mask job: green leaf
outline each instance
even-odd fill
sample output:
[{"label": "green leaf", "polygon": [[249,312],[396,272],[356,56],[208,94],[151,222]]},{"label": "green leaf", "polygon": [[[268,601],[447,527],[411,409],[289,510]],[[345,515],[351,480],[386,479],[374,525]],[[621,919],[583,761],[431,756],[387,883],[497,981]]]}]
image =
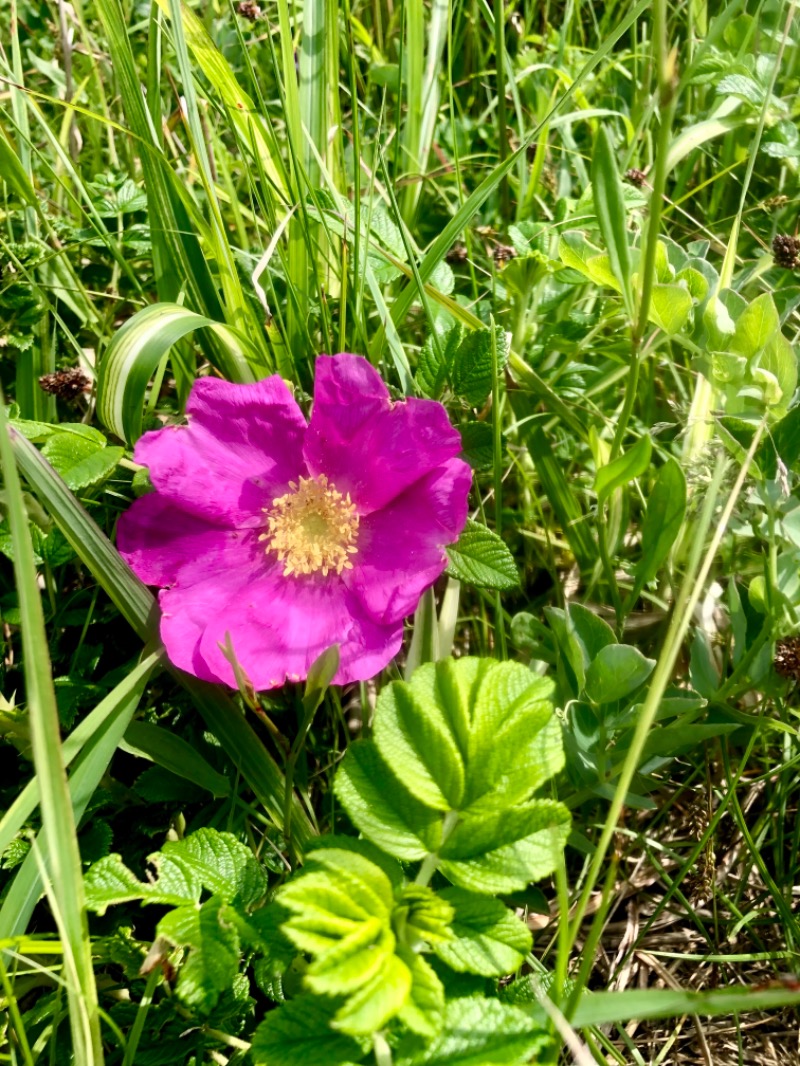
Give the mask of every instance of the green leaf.
[{"label": "green leaf", "polygon": [[422,1050],[411,1049],[411,1041],[401,1042],[396,1060],[397,1066],[520,1066],[531,1061],[536,1052],[549,1043],[549,1035],[530,1014],[520,1008],[482,997],[470,997],[451,1000],[446,1007],[442,1033]]},{"label": "green leaf", "polygon": [[614,490],[625,485],[637,477],[641,476],[649,467],[652,447],[651,436],[646,432],[630,450],[620,455],[610,463],[598,469],[595,478],[595,489],[598,499],[598,505],[602,504]]},{"label": "green leaf", "polygon": [[680,464],[673,458],[669,458],[659,470],[649,496],[647,507],[642,524],[642,555],[636,570],[635,591],[636,596],[643,586],[654,578],[667,557],[680,532],[684,520],[686,508],[686,481]]},{"label": "green leaf", "polygon": [[606,126],[601,122],[595,139],[591,175],[594,202],[599,226],[608,253],[611,269],[621,291],[629,321],[634,319],[634,310],[631,277],[630,253],[626,225],[626,213],[623,190],[612,145]]},{"label": "green leaf", "polygon": [[492,468],[494,461],[494,447],[493,426],[488,422],[471,421],[462,424],[459,428],[462,440],[462,453],[467,462],[476,470],[486,470]]},{"label": "green leaf", "polygon": [[46,440],[42,452],[56,471],[60,474],[69,488],[75,491],[97,484],[111,474],[124,454],[124,449],[117,447],[107,448],[105,437],[93,430],[91,435],[71,432],[57,432]]},{"label": "green leaf", "polygon": [[[531,879],[552,871],[569,824],[568,812],[559,804],[531,799],[532,793],[563,766],[561,731],[551,705],[552,684],[518,663],[499,663],[489,659],[466,658],[426,664],[416,671],[409,682],[394,682],[382,690],[376,708],[372,739],[351,746],[336,777],[335,788],[352,821],[363,834],[391,854],[404,858],[422,858],[428,853],[439,853],[442,872],[454,883],[471,890],[491,892],[525,887]],[[500,871],[505,859],[510,871]]]},{"label": "green leaf", "polygon": [[213,769],[194,747],[167,729],[141,722],[132,722],[125,734],[123,747],[131,754],[146,758],[205,789],[215,796],[226,796],[230,794],[230,781]]},{"label": "green leaf", "polygon": [[166,842],[162,850],[149,856],[147,861],[156,867],[158,878],[154,881],[142,882],[123,864],[120,855],[111,855],[94,864],[86,874],[87,906],[103,914],[109,905],[140,899],[146,903],[171,904],[198,903],[203,889],[227,901],[236,901],[245,908],[254,907],[266,894],[266,876],[251,851],[230,833],[222,833],[210,828],[202,828],[182,840]]},{"label": "green leaf", "polygon": [[650,320],[670,336],[678,334],[688,319],[693,307],[693,302],[691,294],[685,286],[680,284],[665,284],[655,283],[652,289],[649,316]]},{"label": "green leaf", "polygon": [[[455,393],[464,398],[472,407],[480,407],[485,403],[492,388],[494,378],[492,348],[492,333],[490,329],[471,330],[463,339],[454,355],[452,366],[452,382]],[[508,361],[509,347],[508,336],[500,326],[495,328],[498,373],[502,374]]]},{"label": "green leaf", "polygon": [[421,860],[426,855],[431,832],[438,824],[438,813],[422,805],[401,783],[386,765],[372,741],[360,740],[348,746],[347,753],[336,774],[334,787],[336,794],[353,822],[370,840],[390,854],[407,861]]},{"label": "green leaf", "polygon": [[630,645],[616,644],[607,646],[600,651],[587,670],[585,688],[587,696],[596,704],[610,703],[624,698],[636,690],[650,675],[655,666],[655,661],[647,658],[636,648]]},{"label": "green leaf", "polygon": [[469,519],[457,543],[447,548],[449,560],[448,574],[478,587],[491,588],[502,590],[513,588],[519,584],[519,577],[514,559],[509,549],[497,534],[480,524]]},{"label": "green leaf", "polygon": [[570,814],[561,803],[548,800],[537,800],[504,813],[485,817],[463,818],[439,850],[441,871],[454,885],[476,893],[503,893],[521,890],[532,881],[547,876],[555,869],[570,831]]},{"label": "green leaf", "polygon": [[367,1048],[364,1044],[331,1028],[332,1018],[341,1004],[340,1000],[305,995],[288,1001],[270,1011],[255,1033],[249,1055],[256,1066],[310,1066],[348,1064],[360,1061]]},{"label": "green leaf", "polygon": [[529,928],[497,899],[473,894],[456,888],[442,890],[441,897],[455,908],[455,916],[452,923],[454,938],[434,944],[435,954],[453,970],[488,976],[503,976],[519,969],[532,947],[532,937]]},{"label": "green leaf", "polygon": [[423,395],[438,400],[450,381],[452,369],[459,348],[464,338],[465,332],[464,327],[457,324],[435,339],[431,334],[426,340],[420,352],[416,376],[416,382]]},{"label": "green leaf", "polygon": [[317,994],[347,996],[332,1022],[334,1027],[352,1035],[367,1035],[384,1027],[406,1004],[412,988],[412,972],[396,952],[396,941],[392,926],[394,902],[393,884],[382,868],[359,851],[350,850],[345,840],[340,847],[326,846],[308,853],[303,871],[278,891],[276,901],[290,913],[281,930],[300,950],[313,956],[305,976],[305,984]]},{"label": "green leaf", "polygon": [[775,383],[775,387],[766,387],[765,392],[765,401],[771,409],[770,416],[780,418],[785,414],[794,395],[798,380],[797,359],[793,345],[778,331],[767,344],[758,361],[758,366],[753,373],[757,380],[760,373],[770,375]]},{"label": "green leaf", "polygon": [[115,335],[104,355],[98,376],[97,413],[104,424],[119,437],[132,445],[141,434],[141,420],[147,386],[161,360],[179,340],[199,329],[210,328],[229,356],[231,378],[240,381],[251,381],[255,379],[247,359],[258,360],[259,356],[249,341],[229,327],[177,304],[157,303],[143,309],[130,318]]},{"label": "green leaf", "polygon": [[624,1022],[634,1018],[639,1020],[676,1017],[689,1014],[705,1016],[734,1016],[741,1013],[779,1009],[800,1004],[800,992],[794,987],[737,986],[730,988],[701,992],[678,989],[633,989],[620,992],[594,992],[581,997],[571,1021],[578,1028]]},{"label": "green leaf", "polygon": [[230,988],[238,971],[240,955],[239,937],[232,923],[226,919],[226,904],[217,897],[212,897],[200,907],[184,906],[171,911],[158,923],[157,935],[178,947],[189,947],[189,954],[180,968],[176,989],[177,995],[187,1006],[207,1015],[214,1007],[222,994]]},{"label": "green leaf", "polygon": [[731,350],[749,359],[761,352],[780,331],[780,319],[771,293],[766,292],[761,294],[746,306],[737,320],[734,334],[730,342]]}]

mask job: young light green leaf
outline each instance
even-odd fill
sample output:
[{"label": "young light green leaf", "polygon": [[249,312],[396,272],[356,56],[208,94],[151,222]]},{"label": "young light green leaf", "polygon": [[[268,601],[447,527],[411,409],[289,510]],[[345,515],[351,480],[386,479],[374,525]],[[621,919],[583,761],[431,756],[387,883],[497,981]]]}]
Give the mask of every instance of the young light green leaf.
[{"label": "young light green leaf", "polygon": [[667,284],[655,283],[652,289],[649,316],[650,320],[670,336],[678,334],[689,318],[693,305],[692,297],[687,288],[680,284]]},{"label": "young light green leaf", "polygon": [[655,666],[655,661],[647,658],[636,648],[630,645],[614,644],[602,649],[587,670],[585,688],[587,696],[596,704],[610,703],[624,698],[634,692],[651,674]]},{"label": "young light green leaf", "polygon": [[450,562],[448,573],[455,578],[478,587],[491,588],[502,590],[513,588],[519,584],[519,577],[514,559],[509,549],[497,534],[477,522],[468,520],[465,528],[456,544],[448,547],[447,551]]},{"label": "young light green leaf", "polygon": [[532,938],[529,928],[499,900],[489,897],[476,895],[457,888],[442,889],[441,897],[455,908],[455,916],[452,923],[453,938],[434,944],[434,953],[453,970],[488,976],[502,976],[518,970],[531,950]]},{"label": "young light green leaf", "polygon": [[203,827],[182,840],[167,842],[161,850],[148,857],[148,862],[155,866],[159,876],[154,881],[142,882],[123,864],[119,855],[110,855],[91,866],[86,876],[87,905],[103,914],[109,905],[139,899],[146,903],[158,903],[174,905],[198,902],[204,889],[224,900],[237,903],[247,910],[262,901],[266,891],[266,877],[261,867],[249,849],[231,834]]},{"label": "young light green leaf", "polygon": [[766,292],[759,295],[746,306],[737,320],[734,334],[730,342],[731,350],[748,358],[752,358],[764,349],[780,331],[780,319],[771,293]]},{"label": "young light green leaf", "polygon": [[595,140],[591,172],[594,203],[600,229],[608,253],[611,269],[619,286],[629,321],[633,321],[634,317],[630,254],[626,224],[626,211],[623,190],[614,153],[606,126],[601,122]]},{"label": "young light green leaf", "polygon": [[595,481],[595,492],[596,490],[599,506],[609,497],[614,490],[627,484],[632,480],[642,475],[649,467],[652,448],[651,436],[646,432],[630,450],[620,455],[611,462],[597,470]]}]

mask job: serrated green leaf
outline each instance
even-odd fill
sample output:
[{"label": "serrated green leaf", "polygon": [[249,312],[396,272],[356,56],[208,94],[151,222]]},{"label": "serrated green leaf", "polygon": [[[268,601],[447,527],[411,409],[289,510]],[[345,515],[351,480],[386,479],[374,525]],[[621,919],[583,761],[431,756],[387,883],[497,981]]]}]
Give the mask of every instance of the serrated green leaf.
[{"label": "serrated green leaf", "polygon": [[270,1012],[255,1032],[250,1053],[255,1066],[334,1066],[359,1062],[367,1048],[351,1037],[330,1028],[333,1017],[341,1004],[341,1000],[306,995],[286,1002]]},{"label": "serrated green leaf", "polygon": [[655,666],[655,661],[647,658],[636,648],[630,645],[614,644],[602,649],[586,671],[585,691],[588,697],[596,704],[611,703],[629,696],[649,677]]},{"label": "serrated green leaf", "polygon": [[652,443],[649,433],[645,433],[630,450],[620,455],[610,463],[598,469],[595,478],[595,488],[599,505],[603,503],[615,489],[622,487],[637,477],[641,476],[649,467],[652,448]]},{"label": "serrated green leaf", "polygon": [[263,900],[266,890],[266,876],[251,851],[231,834],[204,827],[182,840],[167,842],[161,851],[148,856],[148,861],[156,867],[159,877],[154,881],[142,882],[123,864],[119,855],[110,855],[92,866],[85,877],[88,907],[102,914],[109,905],[138,899],[146,903],[158,903],[174,905],[199,902],[203,888],[227,901],[237,900],[246,909]]},{"label": "serrated green leaf", "polygon": [[[462,455],[476,471],[490,469],[494,462],[494,439],[493,426],[488,422],[473,421],[462,424],[459,428],[462,440]],[[504,440],[501,444],[505,455]]]},{"label": "serrated green leaf", "polygon": [[518,970],[532,946],[532,936],[527,926],[499,900],[489,897],[476,895],[457,888],[448,888],[441,891],[441,897],[455,908],[455,914],[452,924],[453,938],[433,945],[435,954],[453,970],[488,976],[502,976]]},{"label": "serrated green leaf", "polygon": [[445,995],[442,983],[423,955],[400,947],[399,954],[411,974],[412,981],[410,993],[398,1014],[398,1019],[414,1032],[429,1038],[435,1036],[441,1029],[445,1000]]},{"label": "serrated green leaf", "polygon": [[68,487],[74,491],[95,485],[110,475],[124,454],[124,449],[116,447],[106,447],[106,441],[102,434],[88,426],[59,427],[58,431],[46,439],[42,452],[56,471],[61,475]]},{"label": "serrated green leaf", "polygon": [[406,1045],[401,1041],[396,1060],[397,1066],[520,1066],[531,1061],[534,1054],[549,1042],[549,1035],[530,1014],[519,1008],[483,997],[470,997],[452,1000],[446,1006],[442,1033],[423,1050],[405,1050]]},{"label": "serrated green leaf", "polygon": [[[451,371],[453,388],[457,395],[461,396],[473,407],[483,406],[491,391],[494,377],[492,345],[493,344],[491,329],[472,330],[464,337],[455,353]],[[501,327],[495,327],[495,331],[498,373],[502,373],[508,360],[509,344],[507,335]]]},{"label": "serrated green leaf", "polygon": [[141,882],[123,863],[120,854],[110,854],[91,866],[85,877],[87,907],[102,915],[110,905],[138,900],[169,905],[179,905],[199,900],[201,883],[187,872],[182,884],[174,872],[168,885],[158,886]]},{"label": "serrated green leaf", "polygon": [[180,968],[176,989],[177,994],[184,1004],[205,1015],[212,1010],[221,996],[232,984],[239,968],[240,950],[239,938],[234,926],[225,917],[225,901],[213,896],[200,907],[186,906],[177,908],[166,915],[159,923],[157,929],[158,936],[179,947],[190,948],[187,958]]},{"label": "serrated green leaf", "polygon": [[447,839],[439,851],[441,872],[455,885],[472,892],[491,894],[521,890],[531,882],[548,875],[556,866],[570,830],[570,813],[561,803],[548,800],[536,800],[508,812],[479,819],[463,819]]},{"label": "serrated green leaf", "polygon": [[420,860],[426,856],[431,829],[439,823],[437,813],[421,804],[395,777],[372,742],[360,740],[348,747],[347,753],[337,772],[334,787],[337,796],[346,809],[351,820],[369,839],[392,855],[408,861]]},{"label": "serrated green leaf", "polygon": [[[531,793],[563,766],[562,732],[551,707],[552,684],[518,663],[499,663],[489,659],[466,658],[426,664],[416,671],[409,682],[395,682],[382,690],[375,712],[373,739],[352,745],[338,773],[335,788],[352,821],[362,833],[386,851],[401,858],[420,859],[431,852],[440,854],[442,871],[453,883],[481,892],[524,888],[530,880],[552,870],[557,854],[551,845],[562,844],[570,816],[561,805],[531,800]],[[513,871],[503,878],[498,871],[502,860],[494,855],[498,848],[508,849]],[[469,871],[460,872],[461,861],[469,863]],[[452,818],[457,811],[458,819],[453,829]]]},{"label": "serrated green leaf", "polygon": [[423,395],[438,400],[451,379],[452,370],[459,348],[463,341],[465,333],[464,327],[458,324],[436,338],[429,336],[420,351],[416,376],[416,382]]},{"label": "serrated green leaf", "polygon": [[457,543],[446,548],[450,562],[448,571],[450,575],[475,586],[503,590],[516,587],[519,583],[519,577],[513,556],[501,538],[486,527],[469,519]]},{"label": "serrated green leaf", "polygon": [[388,959],[385,967],[348,1000],[338,1011],[332,1023],[333,1028],[353,1036],[369,1035],[380,1030],[403,1009],[410,997],[412,982],[411,971],[399,957],[393,954]]}]

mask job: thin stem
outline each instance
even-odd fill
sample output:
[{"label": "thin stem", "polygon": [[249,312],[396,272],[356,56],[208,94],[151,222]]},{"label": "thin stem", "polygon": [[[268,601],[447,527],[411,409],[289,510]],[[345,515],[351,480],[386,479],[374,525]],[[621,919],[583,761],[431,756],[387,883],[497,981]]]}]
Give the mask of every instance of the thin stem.
[{"label": "thin stem", "polygon": [[631,336],[631,360],[622,411],[616,429],[611,449],[610,460],[616,458],[621,448],[637,395],[641,358],[642,342],[648,323],[656,270],[656,258],[668,169],[668,157],[676,99],[675,53],[668,54],[667,31],[667,0],[653,0],[653,58],[657,73],[660,117],[656,149],[655,166],[650,203],[650,215],[644,247],[644,255],[640,271],[641,295],[638,314]]}]

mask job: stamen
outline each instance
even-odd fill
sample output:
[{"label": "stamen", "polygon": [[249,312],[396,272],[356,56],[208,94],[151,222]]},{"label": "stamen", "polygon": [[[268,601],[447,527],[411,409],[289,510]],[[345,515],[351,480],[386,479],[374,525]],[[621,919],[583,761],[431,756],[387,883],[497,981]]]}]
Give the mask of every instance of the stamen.
[{"label": "stamen", "polygon": [[345,497],[329,483],[325,474],[318,477],[299,478],[299,482],[289,482],[292,491],[273,500],[271,507],[263,509],[267,515],[267,529],[258,539],[266,542],[266,550],[275,552],[280,562],[284,564],[284,576],[305,575],[321,571],[324,578],[332,571],[340,575],[344,569],[353,569],[349,557],[358,551],[356,543],[359,519],[349,493]]}]

